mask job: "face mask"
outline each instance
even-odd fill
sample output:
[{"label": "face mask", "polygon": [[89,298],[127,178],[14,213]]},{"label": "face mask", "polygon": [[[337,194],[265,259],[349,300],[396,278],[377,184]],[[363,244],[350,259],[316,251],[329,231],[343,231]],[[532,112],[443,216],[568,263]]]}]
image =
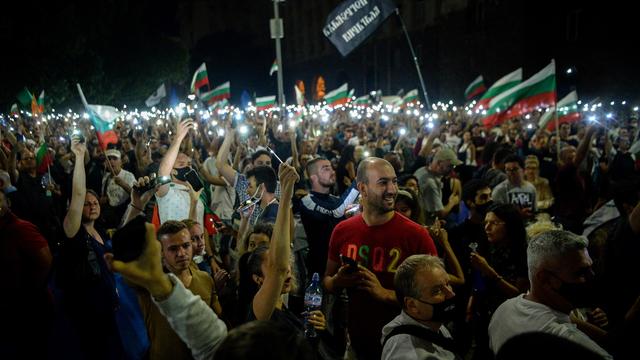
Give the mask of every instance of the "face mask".
[{"label": "face mask", "polygon": [[493,201],[491,200],[481,205],[476,205],[476,210],[480,216],[481,215],[484,218],[490,206],[491,207],[493,205]]},{"label": "face mask", "polygon": [[591,282],[579,283],[568,283],[563,281],[561,286],[555,291],[560,295],[577,308],[586,307],[593,305],[594,299],[594,294],[593,287]]},{"label": "face mask", "polygon": [[186,181],[186,175],[190,170],[191,172],[191,167],[187,166],[187,167],[180,168],[178,169],[174,168],[175,172],[176,170],[175,178],[181,181]]},{"label": "face mask", "polygon": [[456,309],[455,302],[455,297],[453,297],[439,303],[431,303],[424,301],[420,301],[430,305],[433,307],[433,313],[430,321],[439,322],[446,322],[450,321],[454,318]]}]

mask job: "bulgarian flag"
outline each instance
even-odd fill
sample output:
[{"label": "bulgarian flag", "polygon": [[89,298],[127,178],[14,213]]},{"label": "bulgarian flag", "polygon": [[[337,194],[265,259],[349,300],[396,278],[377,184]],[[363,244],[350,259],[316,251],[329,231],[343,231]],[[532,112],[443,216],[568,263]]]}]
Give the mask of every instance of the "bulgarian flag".
[{"label": "bulgarian flag", "polygon": [[13,103],[10,109],[10,115],[14,115],[18,116],[19,114],[19,108],[17,104],[15,103]]},{"label": "bulgarian flag", "polygon": [[17,94],[17,98],[21,105],[26,108],[32,104],[33,96],[26,86]]},{"label": "bulgarian flag", "polygon": [[417,101],[418,99],[418,90],[416,89],[414,89],[408,92],[407,93],[403,98],[403,103],[406,104],[413,103]]},{"label": "bulgarian flag", "polygon": [[210,105],[221,101],[225,99],[230,99],[230,82],[228,81],[208,92],[200,94],[200,99]]},{"label": "bulgarian flag", "polygon": [[208,88],[209,84],[207,72],[206,65],[204,61],[196,71],[193,76],[190,88],[190,92],[199,96],[201,89],[206,85]]},{"label": "bulgarian flag", "polygon": [[44,102],[45,92],[43,89],[39,96],[37,102],[39,110],[40,113],[44,113]]},{"label": "bulgarian flag", "polygon": [[492,127],[498,125],[507,120],[533,111],[541,107],[549,107],[555,105],[556,101],[556,88],[555,63],[553,59],[551,63],[530,78],[516,86],[497,96],[492,99],[489,105],[489,109],[483,121],[484,127]]},{"label": "bulgarian flag", "polygon": [[520,68],[504,76],[493,84],[484,94],[479,100],[475,106],[474,111],[479,109],[488,110],[490,101],[496,96],[514,87],[522,82],[522,68]]},{"label": "bulgarian flag", "polygon": [[37,173],[42,174],[48,171],[48,167],[53,163],[53,158],[51,155],[45,142],[43,142],[37,151],[35,156],[36,160]]},{"label": "bulgarian flag", "polygon": [[276,106],[276,96],[274,95],[272,96],[260,97],[256,98],[256,111],[263,111]]},{"label": "bulgarian flag", "polygon": [[365,106],[371,103],[370,97],[368,94],[357,98],[354,102],[355,105]]},{"label": "bulgarian flag", "polygon": [[556,124],[555,119],[553,119],[554,112],[557,111],[558,120],[558,124],[567,123],[571,123],[579,121],[581,117],[581,114],[578,109],[578,99],[577,92],[574,90],[560,100],[558,102],[556,106],[551,108],[541,116],[538,125],[539,128],[545,128],[549,131],[554,131]]},{"label": "bulgarian flag", "polygon": [[269,74],[271,77],[277,70],[278,72],[278,69],[277,58],[273,63],[270,69]]},{"label": "bulgarian flag", "polygon": [[479,75],[465,90],[465,97],[466,101],[470,101],[475,97],[480,94],[484,92],[486,89],[482,75]]},{"label": "bulgarian flag", "polygon": [[223,99],[223,100],[209,104],[209,109],[212,110],[218,109],[220,108],[224,108],[224,107],[229,105],[229,103],[227,99]]},{"label": "bulgarian flag", "polygon": [[88,104],[86,99],[79,84],[76,84],[83,104],[95,129],[100,146],[104,149],[106,149],[109,143],[118,143],[118,139],[117,135],[113,129],[114,121],[122,115],[117,109],[111,106],[103,105],[94,105]]},{"label": "bulgarian flag", "polygon": [[340,87],[325,94],[324,99],[328,105],[332,106],[336,106],[341,105],[347,103],[349,98],[348,95],[348,84],[344,83]]}]

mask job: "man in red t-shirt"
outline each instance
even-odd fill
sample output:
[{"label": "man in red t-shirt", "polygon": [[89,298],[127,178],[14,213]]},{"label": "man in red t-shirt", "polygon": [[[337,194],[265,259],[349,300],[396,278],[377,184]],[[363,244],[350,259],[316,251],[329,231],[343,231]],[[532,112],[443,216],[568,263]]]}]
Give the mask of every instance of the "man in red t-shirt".
[{"label": "man in red t-shirt", "polygon": [[[397,268],[408,256],[416,254],[426,254],[437,255],[434,242],[423,227],[394,211],[395,200],[398,190],[396,173],[390,163],[380,158],[370,157],[360,162],[357,172],[357,187],[361,195],[363,209],[362,213],[340,223],[335,227],[330,240],[327,265],[324,280],[324,286],[328,292],[335,293],[341,288],[347,288],[349,292],[349,312],[348,327],[352,347],[359,359],[379,359],[382,351],[380,341],[382,327],[394,318],[400,310],[394,290],[393,278]],[[350,269],[349,265],[341,264],[340,255],[356,260],[359,264],[358,270]]]}]

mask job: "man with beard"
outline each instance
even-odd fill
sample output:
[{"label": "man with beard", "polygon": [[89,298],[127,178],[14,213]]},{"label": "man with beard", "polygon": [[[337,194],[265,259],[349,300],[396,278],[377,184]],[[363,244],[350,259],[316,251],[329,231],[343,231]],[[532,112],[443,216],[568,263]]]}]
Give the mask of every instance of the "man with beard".
[{"label": "man with beard", "polygon": [[339,197],[335,196],[330,193],[336,182],[336,174],[329,160],[325,158],[316,158],[307,163],[306,169],[311,186],[310,193],[295,202],[294,209],[300,212],[301,218],[309,244],[310,274],[317,272],[324,275],[325,270],[329,240],[334,227],[345,218],[345,211],[348,205],[355,201],[359,193],[354,184]]},{"label": "man with beard", "polygon": [[[396,173],[390,163],[380,158],[370,157],[360,162],[357,172],[357,187],[362,197],[363,212],[338,224],[333,231],[330,242],[324,284],[328,292],[335,293],[342,288],[347,288],[350,296],[348,327],[352,348],[358,359],[380,359],[381,353],[380,334],[383,326],[393,319],[397,313],[398,304],[393,285],[393,277],[399,265],[408,257],[415,254],[426,254],[437,255],[434,243],[426,229],[394,211],[395,201],[398,189]],[[340,255],[353,259],[360,264],[356,267],[341,263]]]},{"label": "man with beard", "polygon": [[531,285],[530,292],[505,301],[494,313],[489,326],[490,346],[495,355],[507,341],[517,335],[529,332],[541,332],[551,334],[574,342],[596,353],[606,360],[614,358],[571,322],[569,314],[573,309],[590,305],[594,302],[594,294],[590,291],[593,277],[592,262],[587,249],[587,240],[568,231],[558,230],[549,230],[531,239],[528,245],[527,256],[529,278]]}]

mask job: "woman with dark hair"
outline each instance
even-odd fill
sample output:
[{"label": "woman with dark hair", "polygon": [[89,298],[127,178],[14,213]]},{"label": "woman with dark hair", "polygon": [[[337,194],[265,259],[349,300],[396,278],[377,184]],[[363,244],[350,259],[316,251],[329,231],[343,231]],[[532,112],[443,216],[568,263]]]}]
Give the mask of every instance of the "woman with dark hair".
[{"label": "woman with dark hair", "polygon": [[338,193],[341,194],[349,187],[356,177],[356,168],[357,166],[355,156],[355,145],[348,145],[343,148],[338,165],[336,171],[336,177],[338,188]]},{"label": "woman with dark hair", "polygon": [[[253,252],[249,253],[245,263],[241,261],[239,293],[244,295],[245,299],[251,299],[248,308],[248,315],[247,320],[271,320],[303,333],[304,329],[303,322],[285,306],[282,296],[288,293],[293,289],[294,285],[290,262],[291,252],[291,231],[290,226],[292,221],[290,207],[294,183],[298,180],[298,176],[293,167],[282,164],[280,170],[280,181],[282,192],[282,202],[279,208],[270,244],[258,246]],[[324,330],[326,326],[324,315],[319,311],[314,311],[306,315],[308,322],[318,330]]]},{"label": "woman with dark hair", "polygon": [[473,291],[468,303],[467,312],[467,319],[472,320],[478,346],[476,350],[477,358],[485,358],[490,354],[487,330],[489,321],[493,313],[501,303],[521,293],[525,293],[529,288],[526,247],[527,247],[527,237],[524,223],[516,207],[510,204],[494,204],[489,208],[485,218],[485,230],[489,244],[488,253],[483,256],[473,250],[470,257],[470,264],[474,271],[472,275],[472,282]]},{"label": "woman with dark hair", "polygon": [[114,276],[109,270],[104,259],[104,254],[111,251],[111,243],[106,234],[95,227],[96,221],[100,218],[101,212],[98,194],[86,188],[86,181],[84,161],[87,151],[84,144],[73,138],[71,149],[75,156],[71,199],[68,211],[64,219],[63,227],[66,238],[62,244],[61,255],[57,264],[57,284],[63,291],[63,305],[79,338],[81,349],[87,359],[120,359],[125,356],[116,320],[116,311],[119,305]]}]

